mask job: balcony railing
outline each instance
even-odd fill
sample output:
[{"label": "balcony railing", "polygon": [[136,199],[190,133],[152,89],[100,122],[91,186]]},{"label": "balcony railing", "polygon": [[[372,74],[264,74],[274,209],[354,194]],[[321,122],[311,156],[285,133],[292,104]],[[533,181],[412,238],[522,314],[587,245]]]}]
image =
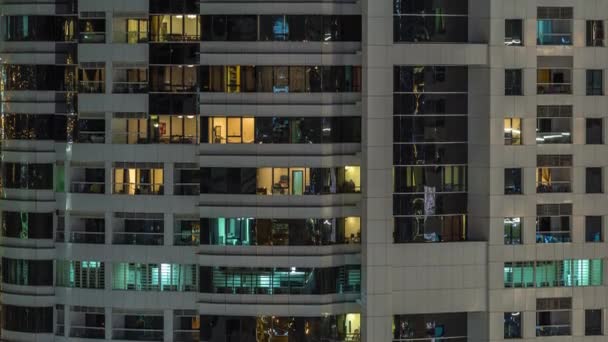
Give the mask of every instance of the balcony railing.
[{"label": "balcony railing", "polygon": [[572,94],[572,83],[537,83],[537,94]]},{"label": "balcony railing", "polygon": [[568,144],[572,142],[572,137],[571,132],[536,132],[536,142],[539,144]]},{"label": "balcony railing", "polygon": [[199,331],[195,330],[174,330],[174,341],[187,342],[198,342],[200,338],[199,339],[200,334]]},{"label": "balcony railing", "polygon": [[141,329],[119,328],[113,328],[112,338],[120,340],[148,341],[163,341],[163,329]]},{"label": "balcony railing", "polygon": [[147,93],[149,89],[148,82],[113,82],[113,93],[122,94],[128,94]]},{"label": "balcony railing", "polygon": [[101,339],[105,339],[105,327],[94,327],[82,326],[72,325],[70,329],[70,337],[80,338]]},{"label": "balcony railing", "polygon": [[200,243],[200,233],[189,233],[191,234],[183,233],[177,233],[175,234],[174,235],[174,245],[186,246],[190,246],[199,245]]},{"label": "balcony railing", "polygon": [[81,32],[80,35],[80,42],[83,43],[105,43],[105,32]]},{"label": "balcony railing", "polygon": [[552,325],[536,326],[536,336],[556,336],[571,335],[571,326],[568,324],[564,324],[560,325]]},{"label": "balcony railing", "polygon": [[105,81],[80,81],[79,84],[79,92],[82,93],[104,93],[105,91]]},{"label": "balcony railing", "polygon": [[93,182],[79,181],[75,181],[71,183],[71,192],[74,193],[100,194],[105,194],[105,182]]},{"label": "balcony railing", "polygon": [[193,135],[182,135],[164,136],[152,138],[147,134],[143,132],[138,133],[134,133],[112,132],[112,142],[116,144],[185,144],[196,144],[198,140],[198,137]]},{"label": "balcony railing", "polygon": [[76,142],[81,143],[92,143],[101,144],[105,143],[105,132],[99,131],[79,131],[77,137]]},{"label": "balcony railing", "polygon": [[174,186],[174,191],[175,195],[193,196],[197,196],[200,195],[200,184],[198,183],[176,183]]},{"label": "balcony railing", "polygon": [[114,194],[140,195],[162,195],[164,192],[164,185],[157,183],[115,183],[113,186]]},{"label": "balcony railing", "polygon": [[570,231],[537,231],[536,236],[536,243],[566,243],[571,242],[571,236]]},{"label": "balcony railing", "polygon": [[422,338],[409,338],[393,339],[393,342],[438,342],[442,341],[451,342],[467,342],[468,338],[465,336],[460,336],[456,337],[444,337]]},{"label": "balcony railing", "polygon": [[114,244],[144,245],[163,245],[163,241],[164,233],[151,233],[139,232],[135,233],[119,232],[114,232]]},{"label": "balcony railing", "polygon": [[536,188],[538,193],[567,193],[572,192],[571,181],[552,181],[550,182],[538,182]]},{"label": "balcony railing", "polygon": [[105,232],[97,232],[75,231],[70,231],[70,242],[73,243],[101,244],[105,243]]},{"label": "balcony railing", "polygon": [[113,43],[126,43],[131,44],[144,43],[148,42],[147,32],[132,31],[128,32],[122,31],[113,31]]}]

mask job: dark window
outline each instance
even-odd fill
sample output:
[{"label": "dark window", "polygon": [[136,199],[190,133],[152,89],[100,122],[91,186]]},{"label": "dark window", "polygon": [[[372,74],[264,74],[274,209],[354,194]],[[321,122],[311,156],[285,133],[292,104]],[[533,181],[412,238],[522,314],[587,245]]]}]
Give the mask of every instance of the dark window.
[{"label": "dark window", "polygon": [[396,144],[394,147],[393,161],[395,165],[440,164],[466,164],[468,161],[468,144],[464,143],[448,143],[444,144]]},{"label": "dark window", "polygon": [[150,91],[155,92],[197,92],[199,87],[198,80],[198,68],[192,65],[175,65],[171,66],[149,66],[150,86]]},{"label": "dark window", "polygon": [[6,237],[25,239],[51,239],[53,235],[53,213],[34,213],[20,212],[2,211],[2,235]]},{"label": "dark window", "polygon": [[394,243],[418,243],[464,241],[467,239],[467,235],[466,214],[456,214],[452,215],[422,216],[394,217]]},{"label": "dark window", "polygon": [[524,44],[523,33],[523,24],[521,19],[506,19],[505,22],[505,31],[504,44],[507,46],[521,46]]},{"label": "dark window", "polygon": [[457,66],[426,66],[422,67],[404,66],[394,66],[394,77],[393,92],[420,93],[429,92],[436,93],[468,92],[468,68]]},{"label": "dark window", "polygon": [[571,335],[572,313],[572,298],[538,298],[536,301],[536,336],[560,336]]},{"label": "dark window", "polygon": [[603,95],[603,70],[586,70],[586,95],[592,96],[596,95]]},{"label": "dark window", "polygon": [[585,336],[596,336],[603,335],[602,328],[602,309],[593,309],[591,310],[585,310]]},{"label": "dark window", "polygon": [[5,188],[22,189],[51,190],[53,185],[53,164],[29,164],[7,163],[2,163],[2,184]]},{"label": "dark window", "polygon": [[256,168],[201,168],[201,194],[255,194],[256,192]]},{"label": "dark window", "polygon": [[149,0],[149,13],[168,14],[180,14],[185,13],[198,14],[200,10],[199,9],[199,0],[173,0],[169,1],[163,0]]},{"label": "dark window", "polygon": [[518,338],[522,338],[522,312],[508,312],[504,314],[504,338],[507,339]]},{"label": "dark window", "polygon": [[395,116],[393,125],[394,131],[394,142],[406,142],[410,143],[421,142],[466,142],[468,138],[468,120],[466,116],[429,116]]},{"label": "dark window", "polygon": [[6,74],[5,79],[4,90],[11,91],[76,91],[76,66],[52,65],[22,65],[6,64],[1,67]]},{"label": "dark window", "polygon": [[603,236],[602,229],[603,231],[602,220],[602,216],[585,216],[585,242],[603,242]]},{"label": "dark window", "polygon": [[7,305],[2,305],[2,329],[28,333],[53,333],[53,307],[30,307]]},{"label": "dark window", "polygon": [[587,118],[586,121],[586,144],[603,144],[603,119],[599,118]]},{"label": "dark window", "polygon": [[602,169],[598,167],[594,167],[590,168],[586,168],[586,193],[603,193]]},{"label": "dark window", "polygon": [[522,70],[518,69],[505,69],[505,95],[511,96],[516,95],[523,95],[522,88]]},{"label": "dark window", "polygon": [[4,35],[4,40],[9,41],[73,41],[75,38],[74,34],[75,28],[75,22],[74,17],[50,16],[44,16],[27,15],[23,16],[7,16],[3,17]]},{"label": "dark window", "polygon": [[586,46],[597,46],[599,47],[604,46],[604,25],[603,21],[599,20],[587,20],[586,23]]},{"label": "dark window", "polygon": [[394,7],[393,10],[394,42],[468,42],[468,1],[459,0],[457,1],[444,1],[440,2],[430,1],[409,1],[393,0]]},{"label": "dark window", "polygon": [[507,168],[504,172],[504,194],[522,194],[522,168]]},{"label": "dark window", "polygon": [[2,283],[26,286],[53,286],[53,260],[28,260],[18,259],[2,258]]},{"label": "dark window", "polygon": [[505,217],[504,220],[504,245],[513,245],[522,244],[522,219],[519,217]]},{"label": "dark window", "polygon": [[158,43],[149,45],[149,64],[158,64],[165,65],[163,64],[186,65],[198,65],[200,62],[199,49],[200,51],[200,44],[184,43]]}]

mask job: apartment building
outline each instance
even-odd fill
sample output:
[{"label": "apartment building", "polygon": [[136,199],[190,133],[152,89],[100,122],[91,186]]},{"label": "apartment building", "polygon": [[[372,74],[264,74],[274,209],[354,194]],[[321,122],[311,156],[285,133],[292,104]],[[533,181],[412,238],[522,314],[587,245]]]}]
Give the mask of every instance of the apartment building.
[{"label": "apartment building", "polygon": [[271,1],[201,0],[0,0],[1,284],[1,336],[6,341],[196,341],[207,342],[488,341],[519,340],[602,341],[606,332],[606,221],[608,202],[603,174],[608,162],[605,140],[606,95],[603,76],[608,67],[605,27],[608,16],[608,3],[602,0],[275,0]]}]

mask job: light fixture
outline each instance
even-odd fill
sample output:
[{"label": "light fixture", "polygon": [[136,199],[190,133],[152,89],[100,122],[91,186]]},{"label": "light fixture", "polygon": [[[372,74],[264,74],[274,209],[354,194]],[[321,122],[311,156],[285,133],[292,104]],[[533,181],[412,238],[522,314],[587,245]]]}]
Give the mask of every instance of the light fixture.
[{"label": "light fixture", "polygon": [[184,18],[183,17],[183,15],[176,15],[175,18],[180,19]]},{"label": "light fixture", "polygon": [[188,120],[189,119],[193,119],[194,117],[194,115],[187,115]]},{"label": "light fixture", "polygon": [[187,18],[190,19],[196,19],[197,16],[195,15],[189,14],[191,15],[187,15]]},{"label": "light fixture", "polygon": [[183,115],[178,115],[179,120],[180,119],[183,119]]}]

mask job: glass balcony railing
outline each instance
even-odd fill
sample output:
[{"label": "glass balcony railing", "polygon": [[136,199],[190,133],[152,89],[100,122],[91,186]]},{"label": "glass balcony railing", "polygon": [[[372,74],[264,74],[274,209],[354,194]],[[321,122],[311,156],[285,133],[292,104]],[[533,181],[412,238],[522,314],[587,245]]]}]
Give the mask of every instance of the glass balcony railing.
[{"label": "glass balcony railing", "polygon": [[536,137],[536,142],[539,144],[568,144],[572,143],[572,136],[570,132],[538,132],[537,130]]},{"label": "glass balcony railing", "polygon": [[99,339],[105,339],[105,327],[94,327],[82,326],[72,325],[70,329],[70,337],[80,338]]},{"label": "glass balcony railing", "polygon": [[99,244],[105,244],[105,232],[97,232],[75,231],[71,231],[70,234],[70,242],[73,243]]},{"label": "glass balcony railing", "polygon": [[536,236],[536,243],[566,243],[571,242],[571,236],[570,231],[537,231]]},{"label": "glass balcony railing", "polygon": [[113,328],[112,339],[123,340],[146,341],[163,341],[163,329],[141,329],[119,328]]},{"label": "glass balcony railing", "polygon": [[115,244],[140,245],[163,245],[163,238],[164,234],[162,233],[133,232],[115,232],[113,242]]},{"label": "glass balcony railing", "polygon": [[105,182],[93,182],[79,181],[75,181],[71,183],[71,192],[74,193],[100,194],[105,194]]},{"label": "glass balcony railing", "polygon": [[536,186],[537,193],[568,193],[572,191],[571,181],[554,181],[546,182],[538,182]]},{"label": "glass balcony railing", "polygon": [[572,94],[572,83],[537,83],[537,94]]},{"label": "glass balcony railing", "polygon": [[112,192],[115,194],[141,195],[162,195],[164,192],[164,188],[163,184],[155,183],[115,183],[113,186],[114,191]]},{"label": "glass balcony railing", "polygon": [[174,186],[174,194],[177,195],[194,196],[198,196],[200,193],[200,183],[176,183]]}]

